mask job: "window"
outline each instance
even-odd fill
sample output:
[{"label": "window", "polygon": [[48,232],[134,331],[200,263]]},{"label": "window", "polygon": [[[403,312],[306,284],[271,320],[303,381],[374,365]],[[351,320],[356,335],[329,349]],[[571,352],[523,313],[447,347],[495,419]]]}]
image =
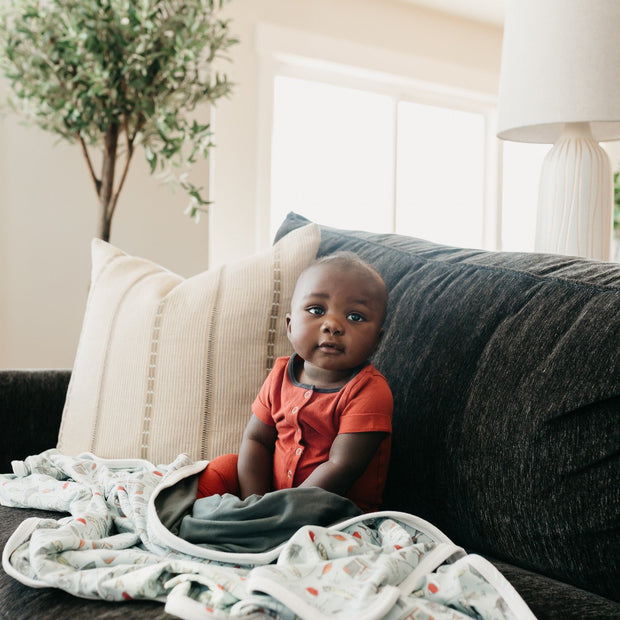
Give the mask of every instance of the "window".
[{"label": "window", "polygon": [[268,181],[259,192],[262,209],[268,211],[268,225],[271,238],[287,212],[293,210],[325,225],[382,232],[396,232],[456,246],[528,251],[533,249],[539,174],[542,158],[550,147],[500,142],[495,136],[495,99],[487,95],[467,92],[345,65],[273,53],[270,71],[263,71],[265,87],[269,92],[264,104],[269,121],[264,132],[269,145],[261,157],[262,173]]},{"label": "window", "polygon": [[543,160],[552,145],[544,144],[527,144],[512,142],[503,142],[503,175],[501,207],[502,211],[502,249],[508,251],[534,251],[536,212],[538,200],[538,183]]},{"label": "window", "polygon": [[485,119],[483,114],[462,111],[441,107],[405,102],[399,102],[398,107],[397,154],[398,163],[395,173],[397,191],[395,232],[406,234],[452,245],[483,247],[485,185]]},{"label": "window", "polygon": [[271,176],[271,216],[272,228],[282,221],[288,211],[293,210],[316,221],[338,227],[355,227],[383,232],[393,230],[393,182],[394,162],[393,127],[394,107],[390,98],[380,94],[311,81],[279,76],[275,78]]}]

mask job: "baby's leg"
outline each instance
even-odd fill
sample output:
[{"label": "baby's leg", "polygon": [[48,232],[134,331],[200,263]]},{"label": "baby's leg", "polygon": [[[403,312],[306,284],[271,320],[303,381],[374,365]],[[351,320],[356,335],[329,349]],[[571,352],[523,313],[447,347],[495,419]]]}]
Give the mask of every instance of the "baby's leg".
[{"label": "baby's leg", "polygon": [[209,462],[206,468],[199,478],[198,487],[197,498],[205,497],[216,494],[222,495],[229,493],[238,496],[240,495],[239,483],[237,473],[237,466],[238,454],[226,454],[215,458]]}]

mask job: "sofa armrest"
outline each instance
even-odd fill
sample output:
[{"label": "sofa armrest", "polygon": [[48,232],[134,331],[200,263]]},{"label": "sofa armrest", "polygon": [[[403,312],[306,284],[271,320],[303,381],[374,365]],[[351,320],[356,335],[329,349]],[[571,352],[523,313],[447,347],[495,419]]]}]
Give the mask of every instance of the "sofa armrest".
[{"label": "sofa armrest", "polygon": [[59,427],[71,370],[4,370],[0,369],[0,451],[0,473],[6,473],[11,471],[10,461],[24,459],[27,455],[36,454],[56,446]]}]

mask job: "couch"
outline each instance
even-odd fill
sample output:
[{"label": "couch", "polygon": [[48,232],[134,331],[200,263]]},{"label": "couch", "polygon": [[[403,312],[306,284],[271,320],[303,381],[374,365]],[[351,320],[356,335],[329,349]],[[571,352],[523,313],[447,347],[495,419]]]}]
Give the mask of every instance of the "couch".
[{"label": "couch", "polygon": [[[394,394],[393,447],[383,508],[409,512],[427,519],[465,549],[488,557],[512,584],[539,619],[620,618],[620,265],[582,259],[531,253],[500,253],[449,247],[405,236],[336,229],[314,225],[319,237],[308,253],[322,255],[345,249],[356,252],[380,270],[391,292],[385,336],[373,360],[389,381]],[[97,361],[85,360],[85,321],[75,366],[72,370],[0,370],[0,472],[10,472],[11,462],[58,445],[68,452],[91,448],[98,454],[107,444],[81,437],[93,436],[85,410],[73,411],[88,372],[98,373]],[[157,602],[113,603],[75,598],[57,589],[30,589],[2,573],[0,577],[0,618],[170,618]],[[24,518],[41,512],[0,507],[0,545]],[[267,302],[275,309],[286,300],[295,278],[291,274],[274,279],[282,289],[274,297],[272,282],[252,282],[270,290]],[[311,223],[291,212],[278,231],[277,240],[284,241]],[[218,313],[218,326],[236,319],[243,343],[243,324],[227,310]],[[215,417],[204,428],[219,436],[228,423]],[[285,338],[268,341],[269,356],[286,350]],[[217,354],[239,359],[239,341]],[[196,455],[209,458],[224,449],[211,442],[211,451]],[[283,254],[270,261],[281,261],[277,274],[289,260]],[[108,414],[103,411],[92,428],[102,426]],[[216,286],[218,299],[231,284]],[[243,419],[230,440],[237,443]],[[150,456],[143,447],[131,456]],[[168,458],[162,451],[152,462]],[[103,319],[95,317],[100,332]]]}]

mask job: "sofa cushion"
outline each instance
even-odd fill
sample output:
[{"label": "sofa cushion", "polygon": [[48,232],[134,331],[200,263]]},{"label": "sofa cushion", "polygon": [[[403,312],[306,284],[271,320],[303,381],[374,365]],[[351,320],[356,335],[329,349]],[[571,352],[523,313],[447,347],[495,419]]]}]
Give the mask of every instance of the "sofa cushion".
[{"label": "sofa cushion", "polygon": [[[319,256],[346,249],[358,253],[380,271],[391,291],[386,333],[373,361],[388,380],[394,393],[393,446],[384,507],[408,511],[431,521],[458,544],[620,601],[620,384],[620,265],[559,256],[522,253],[500,253],[453,248],[395,234],[384,235],[322,227]],[[278,232],[278,237],[309,221],[291,213]]]},{"label": "sofa cushion", "polygon": [[[11,461],[18,459],[22,460],[30,455],[39,453],[50,448],[56,442],[70,374],[70,370],[50,369],[1,369],[0,374],[0,423],[5,429],[0,435],[0,472],[11,472]],[[5,427],[10,425],[10,433]]]},{"label": "sofa cushion", "polygon": [[185,279],[147,260],[133,257],[98,239],[92,243],[92,283],[56,447],[68,455],[88,451],[101,457],[118,458],[139,457],[155,463],[169,463],[183,451],[193,458],[210,458],[228,452],[237,451],[254,399],[276,356],[290,354],[284,318],[297,276],[315,257],[319,239],[318,226],[309,224],[262,254]]}]

